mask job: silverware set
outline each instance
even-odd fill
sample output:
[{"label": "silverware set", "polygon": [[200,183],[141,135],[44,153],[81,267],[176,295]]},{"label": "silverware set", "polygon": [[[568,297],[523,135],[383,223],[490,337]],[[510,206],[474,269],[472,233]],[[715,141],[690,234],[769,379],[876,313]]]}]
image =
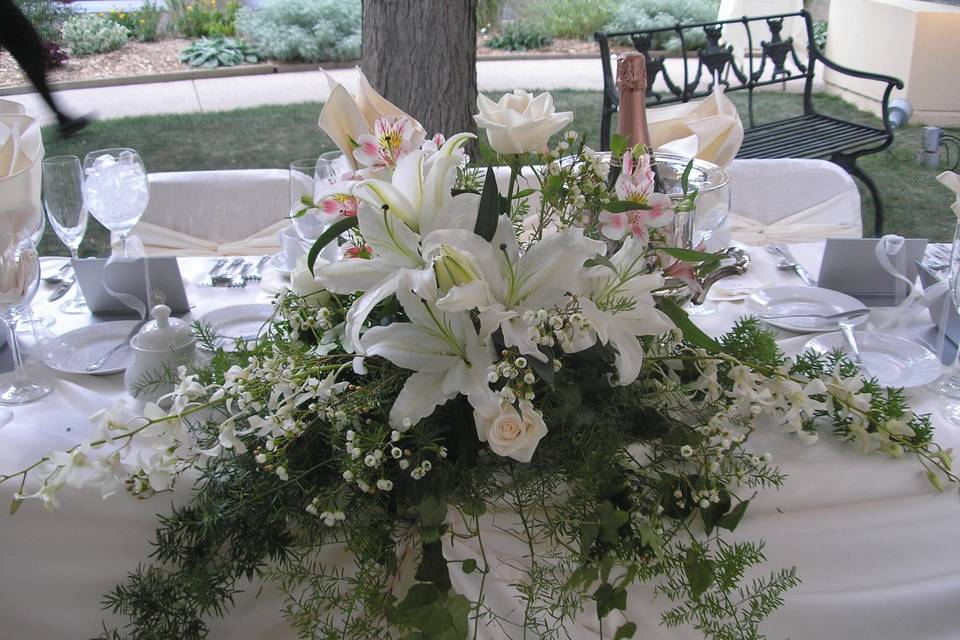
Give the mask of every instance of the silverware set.
[{"label": "silverware set", "polygon": [[255,263],[241,257],[231,259],[223,258],[218,259],[210,270],[203,283],[204,286],[232,288],[244,288],[248,283],[258,281],[262,279],[263,270],[270,256],[263,256]]},{"label": "silverware set", "polygon": [[49,302],[55,301],[61,298],[71,289],[75,282],[75,277],[71,262],[67,261],[56,271],[52,274],[41,278],[44,283],[58,285],[48,298]]},{"label": "silverware set", "polygon": [[776,244],[774,245],[769,245],[765,248],[769,253],[780,258],[776,268],[781,270],[794,271],[803,282],[809,286],[817,286],[817,281],[803,266],[799,264],[790,251],[784,244]]}]

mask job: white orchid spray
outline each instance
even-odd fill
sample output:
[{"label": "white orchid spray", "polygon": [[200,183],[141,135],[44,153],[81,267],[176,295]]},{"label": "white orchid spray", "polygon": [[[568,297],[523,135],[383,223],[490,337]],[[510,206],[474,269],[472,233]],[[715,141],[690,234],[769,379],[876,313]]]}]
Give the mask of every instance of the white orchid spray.
[{"label": "white orchid spray", "polygon": [[[481,95],[476,119],[485,129],[500,172],[466,167],[468,133],[428,138],[419,123],[374,92],[363,77],[356,97],[335,84],[319,121],[343,153],[343,172],[320,184],[303,215],[322,215],[329,225],[276,300],[276,313],[258,341],[225,353],[205,326],[196,329],[213,356],[209,365],[157,375],[175,390],[157,404],[137,408],[124,401],[93,415],[93,438],[67,451],[53,452],[30,467],[0,477],[21,482],[12,509],[34,499],[53,511],[64,487],[98,486],[105,497],[122,490],[141,498],[170,490],[185,472],[197,479],[193,499],[164,518],[157,537],[158,565],[141,567],[107,598],[113,607],[132,616],[131,638],[202,638],[207,612],[225,609],[241,576],[274,582],[287,596],[286,613],[303,637],[465,639],[477,628],[515,629],[529,637],[555,636],[588,606],[602,619],[626,608],[630,586],[645,581],[676,604],[662,622],[691,625],[711,638],[759,636],[759,625],[798,581],[790,568],[745,584],[736,579],[764,560],[761,545],[725,538],[744,516],[755,493],[776,488],[784,481],[768,453],[749,449],[750,432],[777,428],[813,444],[825,424],[865,452],[918,456],[935,488],[954,480],[951,451],[936,446],[929,417],[912,414],[901,391],[882,388],[838,354],[786,358],[756,320],[745,319],[718,340],[704,335],[669,297],[667,277],[698,278],[718,263],[718,257],[668,245],[674,213],[691,204],[656,192],[645,149],[618,144],[624,172],[608,186],[608,162],[572,130],[549,142],[573,117],[555,111],[551,96],[516,92],[495,103]],[[525,548],[511,561],[523,606],[500,612],[483,590],[505,570],[483,546],[494,516],[520,523],[508,531]],[[475,601],[455,592],[454,571],[480,583]],[[462,543],[480,550],[478,557],[448,562],[446,553]],[[624,620],[611,637],[632,638],[638,627]]]}]

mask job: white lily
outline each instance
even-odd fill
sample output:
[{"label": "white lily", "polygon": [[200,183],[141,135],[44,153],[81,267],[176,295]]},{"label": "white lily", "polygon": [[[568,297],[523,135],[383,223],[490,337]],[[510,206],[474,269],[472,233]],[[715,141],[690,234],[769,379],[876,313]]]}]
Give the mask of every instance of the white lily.
[{"label": "white lily", "polygon": [[451,287],[438,302],[438,306],[447,310],[479,309],[482,335],[489,336],[499,327],[502,331],[506,346],[515,346],[523,353],[542,360],[547,359],[527,332],[528,327],[521,317],[524,311],[550,308],[565,303],[567,294],[581,294],[583,263],[589,258],[605,252],[605,244],[585,237],[580,229],[566,229],[551,235],[532,245],[521,255],[511,221],[502,218],[492,241],[488,242],[471,232],[448,230],[431,235],[430,241],[444,245],[437,250],[456,248],[458,258],[474,273],[481,274],[483,286],[475,280]]},{"label": "white lily", "polygon": [[395,293],[410,322],[398,322],[369,329],[361,339],[362,351],[369,356],[381,356],[398,366],[415,372],[408,378],[390,410],[390,424],[398,429],[405,428],[432,414],[435,408],[462,393],[469,398],[477,398],[490,393],[486,378],[488,369],[492,364],[492,349],[482,342],[468,314],[447,312],[437,307],[435,302],[436,286],[428,283],[425,287],[427,298],[414,293],[410,281],[405,281]]},{"label": "white lily", "polygon": [[663,286],[663,277],[659,273],[647,274],[641,243],[633,238],[627,238],[621,248],[610,259],[610,264],[593,267],[586,272],[587,296],[580,299],[581,310],[596,332],[600,343],[612,345],[616,349],[615,363],[618,385],[629,385],[638,377],[643,360],[644,349],[637,337],[661,334],[675,327],[671,320],[656,308],[651,292]]},{"label": "white lily", "polygon": [[429,238],[434,229],[474,229],[480,197],[473,194],[461,194],[454,197],[451,192],[456,176],[457,160],[453,152],[469,138],[470,134],[464,134],[456,140],[451,139],[449,149],[438,153],[428,170],[424,168],[424,153],[416,152],[404,157],[398,164],[391,181],[371,180],[361,183],[354,191],[361,201],[358,213],[359,230],[372,253],[372,259],[347,259],[321,266],[315,273],[317,282],[334,293],[348,294],[360,291],[365,292],[352,306],[346,318],[345,337],[347,348],[357,351],[362,325],[374,307],[396,291],[402,278],[412,278],[418,292],[427,281],[433,281],[432,257],[423,247],[436,245]]}]

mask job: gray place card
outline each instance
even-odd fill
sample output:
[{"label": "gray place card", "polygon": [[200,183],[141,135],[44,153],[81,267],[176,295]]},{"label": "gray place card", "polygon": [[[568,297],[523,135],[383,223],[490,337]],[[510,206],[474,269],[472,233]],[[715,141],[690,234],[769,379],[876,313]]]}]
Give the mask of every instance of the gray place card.
[{"label": "gray place card", "polygon": [[[883,307],[896,306],[902,302],[910,292],[906,284],[895,278],[883,268],[876,256],[878,238],[829,238],[826,243],[818,280],[818,286],[841,292],[856,298],[869,307]],[[898,253],[889,256],[891,264],[912,283],[917,281],[917,261],[923,257],[927,243],[927,239],[906,239]]]}]

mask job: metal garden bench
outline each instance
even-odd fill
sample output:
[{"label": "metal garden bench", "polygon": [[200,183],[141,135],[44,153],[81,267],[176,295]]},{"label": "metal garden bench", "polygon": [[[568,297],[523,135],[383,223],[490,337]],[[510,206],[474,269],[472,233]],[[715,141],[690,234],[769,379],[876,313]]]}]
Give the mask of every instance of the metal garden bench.
[{"label": "metal garden bench", "polygon": [[[728,92],[748,91],[748,115],[743,143],[737,158],[827,158],[866,184],[873,198],[875,211],[875,234],[883,235],[883,207],[876,183],[855,163],[859,157],[882,151],[893,143],[894,133],[887,121],[889,97],[894,87],[902,89],[904,83],[893,77],[848,69],[826,58],[815,44],[812,19],[807,11],[703,23],[681,24],[666,28],[594,34],[600,47],[604,84],[601,138],[602,149],[609,150],[612,115],[618,110],[619,99],[610,58],[610,42],[626,41],[646,57],[648,83],[647,106],[669,105],[709,96],[717,79]],[[815,62],[845,75],[886,83],[882,104],[883,128],[872,127],[816,113],[812,99]],[[753,104],[755,88],[787,82],[803,82],[803,115],[755,125]],[[677,35],[681,44],[683,65],[682,78],[670,77],[664,55],[651,55],[653,35],[667,33]],[[781,34],[785,20],[804,20],[809,45],[805,61],[797,54],[792,37],[784,39]],[[724,29],[746,29],[748,46],[741,56],[735,55],[733,46],[721,44]],[[688,51],[686,43],[694,32],[706,36],[706,44],[695,51]],[[770,35],[756,44],[754,34],[757,29]],[[667,89],[663,93],[656,91],[654,85],[659,77]]]}]

